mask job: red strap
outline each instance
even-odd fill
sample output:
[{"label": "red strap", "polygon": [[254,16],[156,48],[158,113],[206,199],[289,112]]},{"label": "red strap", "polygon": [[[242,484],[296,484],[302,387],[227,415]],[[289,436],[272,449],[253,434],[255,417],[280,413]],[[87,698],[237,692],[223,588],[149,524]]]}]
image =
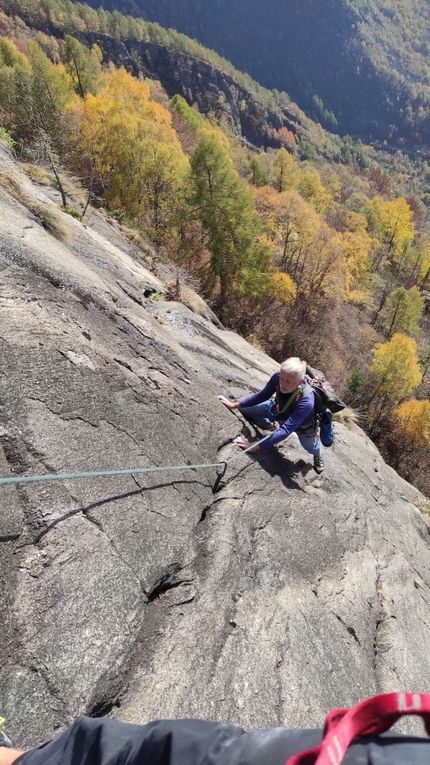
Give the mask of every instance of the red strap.
[{"label": "red strap", "polygon": [[379,695],[364,701],[351,709],[332,710],[327,716],[322,743],[314,748],[295,755],[289,759],[285,765],[340,765],[349,745],[356,736],[368,736],[377,735],[387,730],[402,716],[410,714],[419,715],[423,718],[427,733],[430,737],[430,694],[410,693],[399,692]]}]

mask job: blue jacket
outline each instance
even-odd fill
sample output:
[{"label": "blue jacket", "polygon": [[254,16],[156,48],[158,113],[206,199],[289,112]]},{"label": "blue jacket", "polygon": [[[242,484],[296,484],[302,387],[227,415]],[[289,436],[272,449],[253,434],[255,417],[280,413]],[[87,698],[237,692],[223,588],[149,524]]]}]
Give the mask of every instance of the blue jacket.
[{"label": "blue jacket", "polygon": [[[294,409],[290,416],[282,422],[279,428],[271,437],[267,439],[260,445],[260,449],[264,450],[272,447],[288,437],[300,427],[304,427],[311,424],[315,416],[315,397],[313,391],[312,390],[302,395],[295,405]],[[260,391],[244,398],[239,401],[240,409],[269,401],[276,392],[280,376],[280,372],[276,372],[272,376],[264,388]],[[308,384],[304,381],[302,385],[302,390]]]}]

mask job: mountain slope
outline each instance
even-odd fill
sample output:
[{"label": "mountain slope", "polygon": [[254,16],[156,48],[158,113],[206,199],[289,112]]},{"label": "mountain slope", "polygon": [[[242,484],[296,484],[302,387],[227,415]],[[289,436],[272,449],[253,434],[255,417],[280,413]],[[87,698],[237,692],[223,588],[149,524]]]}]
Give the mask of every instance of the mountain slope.
[{"label": "mountain slope", "polygon": [[427,142],[428,119],[420,112],[430,101],[429,34],[430,6],[428,0],[420,0],[414,4],[389,0],[328,0],[322,3],[317,0],[286,0],[281,4],[272,0],[219,0],[209,3],[199,0],[158,0],[157,4],[149,0],[104,0],[104,7],[138,15],[189,35],[229,59],[238,68],[249,73],[266,87],[287,91],[300,106],[324,122],[324,107],[334,113],[340,131],[375,138],[402,137],[414,142]]}]

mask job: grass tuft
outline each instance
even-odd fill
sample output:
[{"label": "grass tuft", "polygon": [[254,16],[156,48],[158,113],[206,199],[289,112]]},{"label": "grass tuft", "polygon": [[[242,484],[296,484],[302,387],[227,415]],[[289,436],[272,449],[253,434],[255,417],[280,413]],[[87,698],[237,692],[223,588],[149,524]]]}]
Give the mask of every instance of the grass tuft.
[{"label": "grass tuft", "polygon": [[18,163],[23,172],[35,183],[39,185],[55,187],[56,183],[54,175],[48,171],[45,167],[30,163]]},{"label": "grass tuft", "polygon": [[359,410],[348,406],[341,411],[333,414],[333,419],[338,422],[347,426],[354,424],[360,425],[364,419],[364,414]]},{"label": "grass tuft", "polygon": [[60,241],[64,243],[69,243],[71,236],[71,230],[62,212],[49,204],[37,202],[38,203],[28,202],[27,207],[39,221],[43,227]]},{"label": "grass tuft", "polygon": [[426,498],[427,497],[423,497],[421,498],[417,498],[414,503],[417,508],[424,514],[428,517],[430,518],[430,499]]},{"label": "grass tuft", "polygon": [[80,221],[82,220],[82,212],[79,210],[75,208],[68,205],[64,208],[62,208],[66,213],[70,215],[74,218]]},{"label": "grass tuft", "polygon": [[38,220],[43,227],[60,241],[67,244],[70,240],[72,231],[64,214],[53,205],[37,201],[35,197],[31,197],[25,190],[20,182],[19,178],[11,171],[2,170],[0,173],[0,185],[15,199],[28,209]]},{"label": "grass tuft", "polygon": [[25,205],[26,201],[26,195],[24,190],[17,176],[13,172],[5,170],[0,170],[0,185],[15,199],[21,203]]}]

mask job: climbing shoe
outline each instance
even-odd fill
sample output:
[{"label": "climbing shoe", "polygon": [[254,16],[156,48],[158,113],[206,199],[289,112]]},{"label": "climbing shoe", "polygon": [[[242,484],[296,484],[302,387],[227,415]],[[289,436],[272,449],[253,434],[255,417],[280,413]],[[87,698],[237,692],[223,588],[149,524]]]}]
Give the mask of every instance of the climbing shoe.
[{"label": "climbing shoe", "polygon": [[315,455],[314,457],[314,461],[313,465],[315,470],[317,474],[321,474],[323,472],[324,468],[324,460],[322,456],[320,455]]},{"label": "climbing shoe", "polygon": [[12,742],[5,732],[3,727],[5,720],[4,718],[0,717],[0,747],[5,747],[12,748],[13,746]]}]

